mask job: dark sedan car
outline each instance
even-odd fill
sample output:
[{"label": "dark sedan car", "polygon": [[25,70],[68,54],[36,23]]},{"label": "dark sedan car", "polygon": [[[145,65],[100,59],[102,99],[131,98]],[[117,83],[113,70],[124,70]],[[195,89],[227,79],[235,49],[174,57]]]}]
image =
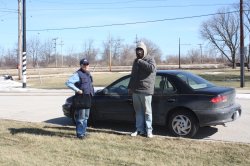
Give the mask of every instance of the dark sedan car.
[{"label": "dark sedan car", "polygon": [[[200,127],[217,125],[236,120],[241,114],[241,106],[235,103],[235,89],[228,87],[219,87],[192,73],[179,70],[157,70],[154,93],[152,100],[153,122],[154,124],[164,126],[175,136],[188,137],[193,137],[197,132]],[[93,103],[91,109],[91,121],[101,121],[105,120],[133,122],[135,121],[132,97],[127,88],[130,78],[130,74],[117,80],[105,88],[96,92],[93,98]],[[63,106],[63,110],[65,115],[74,119],[74,111],[71,107],[71,103],[72,97],[69,97]]]}]

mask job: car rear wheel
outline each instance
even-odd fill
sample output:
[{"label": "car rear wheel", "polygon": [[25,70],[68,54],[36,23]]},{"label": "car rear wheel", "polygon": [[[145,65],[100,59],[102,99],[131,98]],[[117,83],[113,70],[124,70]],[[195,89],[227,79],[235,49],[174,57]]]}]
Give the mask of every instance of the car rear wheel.
[{"label": "car rear wheel", "polygon": [[194,136],[197,132],[199,128],[198,122],[196,118],[192,113],[187,110],[178,110],[180,111],[175,111],[170,117],[168,123],[168,127],[172,135],[180,137],[185,137],[190,138]]}]

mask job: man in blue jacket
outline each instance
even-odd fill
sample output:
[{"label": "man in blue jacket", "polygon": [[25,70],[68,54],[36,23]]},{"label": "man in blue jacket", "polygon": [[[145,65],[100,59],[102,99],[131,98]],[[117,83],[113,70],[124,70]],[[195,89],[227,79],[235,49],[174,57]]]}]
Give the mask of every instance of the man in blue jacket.
[{"label": "man in blue jacket", "polygon": [[[73,90],[77,94],[89,95],[90,97],[94,95],[93,80],[91,75],[89,71],[88,72],[89,67],[89,63],[87,59],[83,59],[81,60],[80,61],[80,69],[71,76],[69,78],[67,82],[65,83],[67,87],[68,87]],[[88,117],[89,119],[90,108],[78,108],[76,111],[76,132],[77,138],[82,139],[86,137],[86,132]]]},{"label": "man in blue jacket", "polygon": [[133,63],[130,82],[129,83],[128,88],[130,93],[132,93],[133,103],[136,115],[136,130],[135,132],[131,134],[131,136],[144,135],[145,135],[149,138],[153,138],[152,129],[153,131],[152,124],[152,109],[151,104],[152,100],[152,96],[154,92],[154,88],[156,73],[156,64],[154,59],[152,56],[148,55],[146,46],[143,42],[139,42],[137,43],[136,52],[136,58]]}]

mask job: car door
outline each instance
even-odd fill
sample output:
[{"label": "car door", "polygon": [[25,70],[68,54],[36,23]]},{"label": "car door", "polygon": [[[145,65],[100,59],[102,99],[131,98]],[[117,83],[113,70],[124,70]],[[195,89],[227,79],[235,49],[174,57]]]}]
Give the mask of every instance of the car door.
[{"label": "car door", "polygon": [[98,121],[99,120],[106,120],[125,121],[134,121],[134,112],[131,94],[128,94],[128,85],[130,78],[131,77],[123,77],[100,92],[95,96],[95,113]]},{"label": "car door", "polygon": [[152,100],[153,122],[155,124],[163,125],[165,124],[167,112],[171,109],[175,107],[178,100],[177,90],[176,89],[173,83],[171,82],[170,81],[167,75],[157,75],[155,80],[155,84],[154,93]]}]

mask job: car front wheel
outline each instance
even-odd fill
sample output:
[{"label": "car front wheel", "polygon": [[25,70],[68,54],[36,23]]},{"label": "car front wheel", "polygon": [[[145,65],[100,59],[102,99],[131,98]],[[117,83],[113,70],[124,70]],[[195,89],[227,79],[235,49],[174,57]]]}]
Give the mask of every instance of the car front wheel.
[{"label": "car front wheel", "polygon": [[199,128],[198,122],[197,121],[194,115],[190,112],[186,110],[181,110],[173,113],[170,117],[168,123],[168,127],[170,131],[174,136],[191,138],[192,137],[196,134]]}]

